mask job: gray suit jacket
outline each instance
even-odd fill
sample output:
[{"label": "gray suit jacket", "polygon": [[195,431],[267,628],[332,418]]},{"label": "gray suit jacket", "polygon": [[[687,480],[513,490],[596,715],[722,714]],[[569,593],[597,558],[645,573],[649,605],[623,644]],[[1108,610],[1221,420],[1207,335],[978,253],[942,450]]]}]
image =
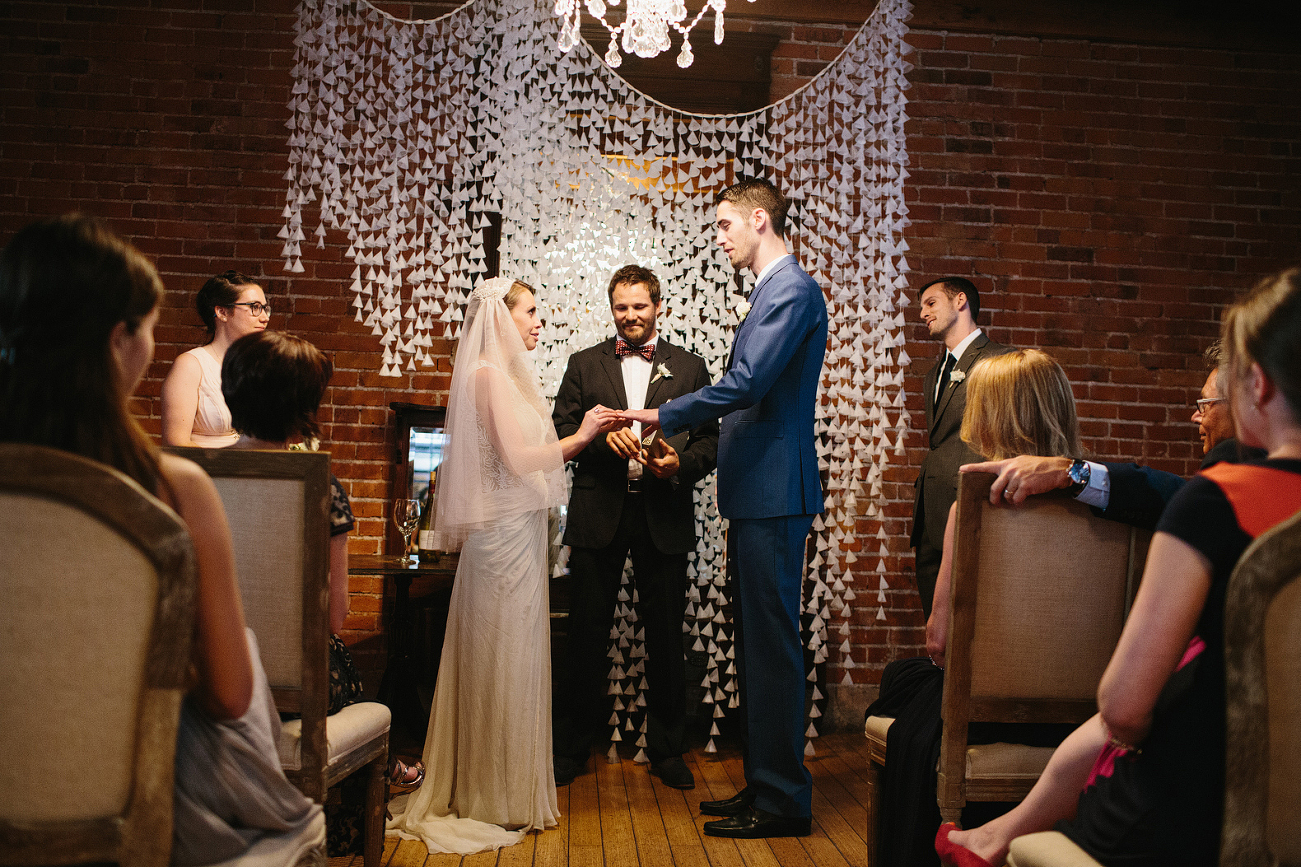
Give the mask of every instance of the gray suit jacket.
[{"label": "gray suit jacket", "polygon": [[[950,507],[956,498],[958,467],[982,459],[960,439],[960,430],[966,403],[966,379],[946,388],[937,407],[932,408],[932,399],[943,360],[942,356],[926,375],[924,389],[929,451],[925,457],[915,485],[914,521],[910,544],[915,548],[925,541],[936,550],[942,550],[944,531]],[[993,343],[983,331],[966,349],[953,370],[966,373],[981,359],[1012,351],[1012,347]]]}]

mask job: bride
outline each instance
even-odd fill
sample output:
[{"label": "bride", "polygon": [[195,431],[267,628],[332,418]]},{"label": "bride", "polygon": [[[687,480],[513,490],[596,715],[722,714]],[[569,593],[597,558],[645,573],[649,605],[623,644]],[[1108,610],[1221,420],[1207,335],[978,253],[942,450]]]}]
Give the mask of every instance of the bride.
[{"label": "bride", "polygon": [[432,853],[468,854],[518,843],[527,831],[555,826],[559,815],[552,767],[550,649],[547,579],[547,509],[565,502],[564,464],[600,433],[620,426],[612,411],[598,405],[588,412],[575,435],[558,440],[528,352],[536,346],[541,325],[531,287],[499,276],[472,291],[451,379],[446,427],[448,442],[437,480],[436,546],[460,553],[424,754],[427,778],[415,793],[394,799],[389,829],[408,839],[421,839]]}]

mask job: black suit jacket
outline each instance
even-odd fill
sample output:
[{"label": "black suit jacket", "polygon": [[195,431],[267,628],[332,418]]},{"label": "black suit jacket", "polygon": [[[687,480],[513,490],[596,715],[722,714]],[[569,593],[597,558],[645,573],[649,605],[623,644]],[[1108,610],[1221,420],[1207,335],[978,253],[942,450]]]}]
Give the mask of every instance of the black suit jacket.
[{"label": "black suit jacket", "polygon": [[[653,544],[664,553],[689,553],[696,544],[693,486],[715,468],[719,430],[718,420],[712,420],[668,438],[669,444],[678,452],[681,466],[677,475],[661,481],[647,469],[644,476],[647,521]],[[604,435],[600,435],[577,456],[564,540],[567,545],[599,549],[611,543],[619,523],[627,487],[627,461],[610,450]],[[552,418],[560,438],[576,432],[586,411],[598,404],[617,409],[628,409],[620,359],[614,353],[614,337],[572,355],[557,395]],[[656,408],[668,401],[712,384],[704,359],[660,338],[654,356],[652,378],[646,394],[646,408]],[[655,379],[662,364],[672,376]]]},{"label": "black suit jacket", "polygon": [[925,377],[924,392],[929,451],[923,460],[921,471],[915,484],[914,523],[910,543],[915,549],[925,540],[936,550],[942,549],[944,531],[949,509],[956,498],[958,468],[962,465],[983,460],[960,439],[960,430],[966,402],[965,374],[981,359],[1012,351],[1012,347],[994,343],[982,332],[967,348],[955,366],[954,371],[962,371],[964,379],[946,388],[937,408],[931,405],[936,383],[944,358],[943,353]]}]

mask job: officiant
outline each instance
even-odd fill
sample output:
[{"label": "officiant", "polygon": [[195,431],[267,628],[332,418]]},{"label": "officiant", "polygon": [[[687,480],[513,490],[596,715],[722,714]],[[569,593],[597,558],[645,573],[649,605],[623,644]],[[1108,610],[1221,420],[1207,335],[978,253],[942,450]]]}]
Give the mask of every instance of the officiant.
[{"label": "officiant", "polygon": [[[646,745],[652,772],[671,787],[693,789],[694,777],[680,756],[685,750],[685,666],[683,639],[688,557],[696,546],[694,486],[715,468],[719,427],[715,420],[665,440],[657,434],[643,445],[639,425],[599,436],[577,456],[563,542],[569,546],[570,600],[567,640],[556,674],[559,685],[553,712],[556,786],[565,786],[584,771],[593,741],[606,725],[611,710],[607,694],[608,643],[626,559],[631,556],[638,628],[645,627],[645,676],[648,683]],[[711,384],[704,359],[668,342],[657,334],[656,319],[664,311],[659,280],[649,269],[630,264],[614,272],[607,289],[616,336],[572,355],[555,401],[553,420],[560,438],[576,430],[586,411],[597,404],[620,409],[652,408]]]}]

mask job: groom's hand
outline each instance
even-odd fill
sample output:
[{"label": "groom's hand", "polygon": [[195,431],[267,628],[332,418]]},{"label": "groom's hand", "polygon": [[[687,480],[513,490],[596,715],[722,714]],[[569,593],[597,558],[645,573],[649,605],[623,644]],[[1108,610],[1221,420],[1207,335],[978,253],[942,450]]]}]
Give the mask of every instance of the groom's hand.
[{"label": "groom's hand", "polygon": [[679,456],[675,449],[662,437],[656,437],[650,446],[645,449],[638,457],[639,462],[646,466],[655,477],[662,479],[666,479],[678,474],[680,467],[680,461]]},{"label": "groom's hand", "polygon": [[625,410],[618,412],[619,418],[631,423],[640,423],[642,427],[641,432],[644,438],[659,428],[659,410],[657,409]]},{"label": "groom's hand", "polygon": [[625,427],[606,434],[606,441],[611,450],[624,459],[636,458],[641,450],[641,441],[630,428]]}]

